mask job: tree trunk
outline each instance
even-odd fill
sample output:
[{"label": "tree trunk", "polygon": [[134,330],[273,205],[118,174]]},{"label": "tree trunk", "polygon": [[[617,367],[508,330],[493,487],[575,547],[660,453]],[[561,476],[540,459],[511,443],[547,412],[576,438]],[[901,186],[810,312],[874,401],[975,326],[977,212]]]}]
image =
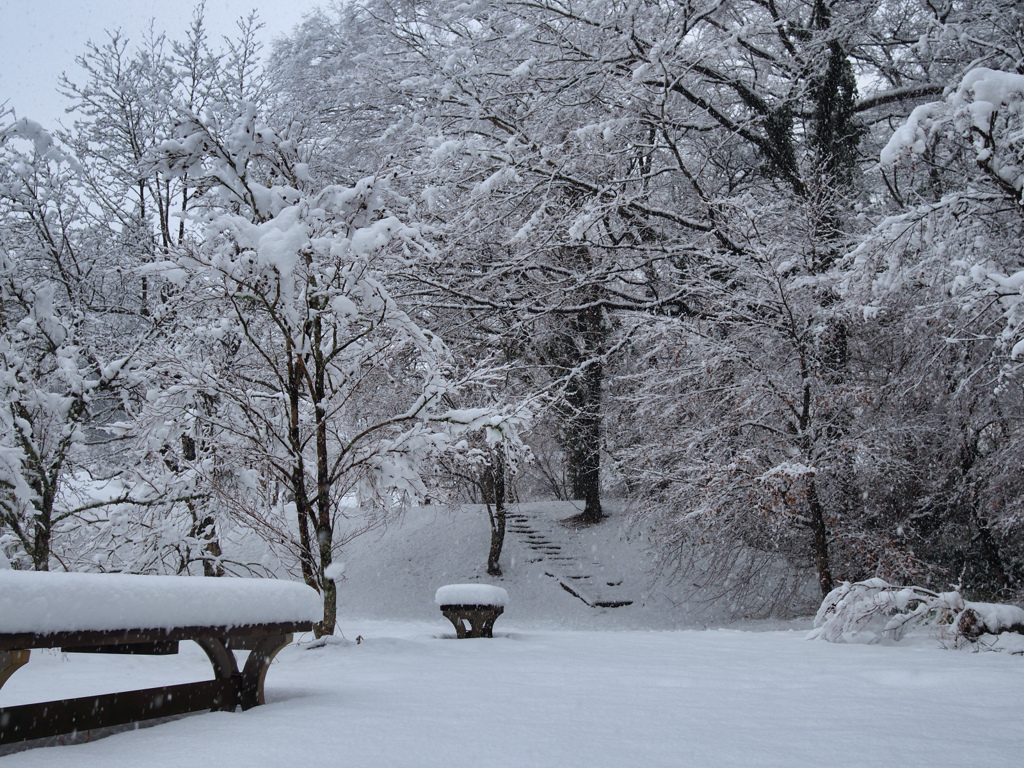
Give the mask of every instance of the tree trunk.
[{"label": "tree trunk", "polygon": [[820,588],[823,597],[828,595],[832,591],[834,582],[830,566],[828,550],[828,532],[823,509],[817,493],[816,482],[812,479],[809,484],[807,495],[813,540],[813,555]]},{"label": "tree trunk", "polygon": [[600,459],[602,416],[602,393],[604,377],[603,365],[600,359],[603,350],[606,333],[601,307],[592,307],[582,311],[576,319],[577,330],[584,341],[580,371],[567,389],[566,398],[570,413],[562,434],[572,498],[584,501],[584,511],[575,519],[584,525],[598,522],[604,517],[601,504]]},{"label": "tree trunk", "polygon": [[326,576],[326,572],[333,561],[332,545],[333,533],[330,527],[321,527],[316,530],[319,547],[320,571],[321,576],[324,611],[322,622],[314,626],[314,634],[317,638],[325,636],[333,635],[337,621],[337,588],[334,580]]},{"label": "tree trunk", "polygon": [[33,569],[37,571],[49,571],[49,559],[51,540],[51,529],[47,521],[40,520],[36,523],[34,542],[34,547],[31,553],[33,564]]},{"label": "tree trunk", "polygon": [[[485,471],[489,476],[490,483],[485,483],[485,492],[490,491],[490,499],[484,499],[487,504],[491,527],[491,535],[487,569],[488,574],[494,576],[502,576],[499,560],[503,547],[506,528],[506,508],[505,465],[504,458],[499,448],[491,452],[491,463]],[[491,507],[493,501],[493,512]]]},{"label": "tree trunk", "polygon": [[1012,586],[1006,570],[1003,565],[999,549],[987,521],[978,514],[976,507],[973,511],[974,522],[978,531],[977,535],[980,541],[984,557],[1001,591],[1007,590]]},{"label": "tree trunk", "polygon": [[977,532],[974,538],[980,542],[982,554],[1001,592],[1012,586],[1008,574],[1003,564],[998,545],[992,533],[987,519],[979,510],[981,503],[974,483],[968,479],[979,458],[978,436],[976,432],[972,437],[964,441],[960,453],[957,471],[947,480],[945,493],[947,497],[953,497],[959,484],[967,482],[967,493],[965,503],[969,510],[971,523]]},{"label": "tree trunk", "polygon": [[291,452],[291,459],[290,475],[287,479],[291,489],[295,506],[300,544],[299,556],[301,572],[305,583],[320,592],[320,586],[315,578],[314,555],[310,532],[311,521],[315,525],[315,516],[306,490],[305,469],[302,451],[302,442],[300,428],[300,404],[302,384],[298,367],[298,359],[289,347],[288,377],[289,417],[289,448]]},{"label": "tree trunk", "polygon": [[53,532],[52,525],[55,496],[56,478],[59,476],[55,474],[53,478],[49,478],[44,482],[35,484],[40,491],[40,505],[36,507],[35,513],[33,547],[30,552],[33,562],[33,569],[37,571],[48,571]]},{"label": "tree trunk", "polygon": [[[202,555],[201,560],[204,576],[209,577],[220,577],[224,575],[224,568],[220,560],[222,552],[216,530],[216,525],[212,515],[206,514],[200,517],[203,513],[197,505],[186,501],[193,523],[190,533],[191,537],[200,542],[205,542],[201,548]],[[187,568],[191,561],[182,562],[183,569]]]},{"label": "tree trunk", "polygon": [[221,577],[225,575],[224,567],[221,561],[222,551],[217,534],[215,522],[212,517],[208,516],[201,521],[199,528],[200,534],[205,541],[204,552],[206,556],[203,560],[204,575],[208,577]]},{"label": "tree trunk", "polygon": [[[327,576],[327,571],[333,560],[333,522],[332,518],[330,461],[327,422],[327,417],[324,404],[327,400],[326,365],[323,354],[323,336],[320,316],[316,315],[312,322],[314,345],[311,354],[311,360],[314,367],[310,393],[314,404],[316,417],[315,436],[317,471],[317,522],[316,529],[320,566],[319,573],[323,588],[324,616],[322,624],[314,630],[316,636],[333,635],[337,621],[337,589],[335,581]],[[323,306],[316,306],[321,311]]]},{"label": "tree trunk", "polygon": [[[603,518],[600,489],[600,442],[601,422],[600,403],[599,398],[597,403],[587,402],[585,409],[575,418],[568,431],[566,448],[572,499],[584,500],[584,509],[580,517],[580,522],[595,523]],[[599,387],[600,373],[595,378]]]}]

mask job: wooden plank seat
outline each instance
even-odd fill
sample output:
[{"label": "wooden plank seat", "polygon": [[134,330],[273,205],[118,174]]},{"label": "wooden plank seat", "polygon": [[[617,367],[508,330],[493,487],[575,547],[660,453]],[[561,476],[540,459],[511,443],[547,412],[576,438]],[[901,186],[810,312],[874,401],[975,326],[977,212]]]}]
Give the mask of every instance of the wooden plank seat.
[{"label": "wooden plank seat", "polygon": [[458,639],[477,638],[491,638],[495,621],[503,613],[508,601],[507,591],[502,588],[479,584],[458,584],[443,586],[436,591],[435,600],[444,616],[454,625]]},{"label": "wooden plank seat", "polygon": [[[296,583],[249,579],[209,579],[185,577],[148,577],[92,574],[41,574],[0,571],[0,687],[29,661],[31,649],[58,648],[67,653],[177,654],[180,641],[193,640],[204,650],[213,667],[213,680],[0,708],[0,745],[92,730],[204,710],[225,711],[244,710],[265,703],[264,684],[270,663],[296,632],[308,631],[322,609],[318,595],[312,589]],[[134,613],[110,606],[138,588],[148,604]],[[84,605],[61,618],[60,609],[77,596],[81,602],[83,588],[94,592]],[[229,614],[223,623],[206,623],[217,607]],[[240,649],[250,653],[241,667],[234,653]],[[163,609],[174,621],[152,621]],[[202,602],[193,607],[180,603],[186,596]],[[111,614],[122,613],[120,626],[112,626]],[[235,605],[246,598],[257,602],[252,605]],[[104,596],[103,587],[117,587]],[[39,631],[28,629],[34,620]],[[191,612],[197,621],[187,621]],[[61,576],[72,577],[62,584]]]}]

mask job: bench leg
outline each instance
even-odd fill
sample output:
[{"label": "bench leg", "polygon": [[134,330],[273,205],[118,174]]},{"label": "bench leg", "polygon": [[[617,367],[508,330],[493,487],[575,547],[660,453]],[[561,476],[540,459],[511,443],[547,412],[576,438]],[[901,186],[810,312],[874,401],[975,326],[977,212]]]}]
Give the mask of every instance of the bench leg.
[{"label": "bench leg", "polygon": [[240,702],[241,679],[235,656],[223,640],[215,638],[200,638],[195,641],[206,653],[213,667],[215,679],[230,681],[234,695],[220,700],[214,711],[234,711]]},{"label": "bench leg", "polygon": [[293,635],[288,634],[267,637],[260,640],[250,652],[241,675],[240,694],[240,704],[243,710],[260,705],[265,704],[264,683],[269,666],[278,653],[292,641]]},{"label": "bench leg", "polygon": [[492,638],[493,626],[496,620],[504,610],[500,608],[485,615],[479,629],[479,637]]},{"label": "bench leg", "polygon": [[503,612],[503,607],[499,606],[475,607],[463,606],[461,607],[442,607],[442,614],[451,621],[456,630],[457,639],[476,638],[491,638],[494,622]]},{"label": "bench leg", "polygon": [[454,626],[458,639],[465,639],[467,636],[467,631],[461,612],[457,611],[441,609],[443,614]]},{"label": "bench leg", "polygon": [[0,651],[0,689],[12,675],[29,661],[30,654],[30,650],[15,650],[11,651]]}]

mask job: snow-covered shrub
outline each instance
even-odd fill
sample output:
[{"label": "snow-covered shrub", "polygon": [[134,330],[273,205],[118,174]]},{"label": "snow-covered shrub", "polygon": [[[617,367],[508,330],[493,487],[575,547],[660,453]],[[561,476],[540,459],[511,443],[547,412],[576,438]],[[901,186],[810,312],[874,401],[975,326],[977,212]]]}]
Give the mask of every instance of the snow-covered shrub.
[{"label": "snow-covered shrub", "polygon": [[1017,606],[965,601],[959,591],[940,593],[913,586],[894,586],[878,577],[857,583],[845,582],[826,596],[815,618],[815,628],[809,637],[837,642],[862,636],[874,643],[882,639],[897,640],[916,627],[934,627],[942,637],[956,644],[964,640],[973,642],[985,634],[1012,632],[1024,633],[1024,609]]}]

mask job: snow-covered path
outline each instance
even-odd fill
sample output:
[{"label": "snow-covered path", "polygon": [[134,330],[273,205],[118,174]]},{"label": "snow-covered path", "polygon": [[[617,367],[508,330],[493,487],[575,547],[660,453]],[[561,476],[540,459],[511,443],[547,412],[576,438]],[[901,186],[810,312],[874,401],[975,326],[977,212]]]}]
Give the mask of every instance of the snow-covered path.
[{"label": "snow-covered path", "polygon": [[[732,630],[653,632],[518,630],[498,623],[494,640],[448,640],[441,619],[436,623],[349,621],[348,637],[363,636],[363,643],[283,651],[267,676],[268,705],[245,713],[199,715],[81,745],[32,750],[0,758],[3,768],[67,766],[250,766],[338,765],[346,768],[400,766],[633,766],[909,766],[1018,765],[1024,750],[1024,658],[1007,654],[943,650],[925,639],[895,646],[834,645],[804,639],[802,631],[747,632]],[[141,686],[209,676],[205,657],[188,643],[181,656],[158,659],[86,657],[39,653],[0,693],[0,703],[97,691],[105,674],[118,675],[112,686]]]}]

